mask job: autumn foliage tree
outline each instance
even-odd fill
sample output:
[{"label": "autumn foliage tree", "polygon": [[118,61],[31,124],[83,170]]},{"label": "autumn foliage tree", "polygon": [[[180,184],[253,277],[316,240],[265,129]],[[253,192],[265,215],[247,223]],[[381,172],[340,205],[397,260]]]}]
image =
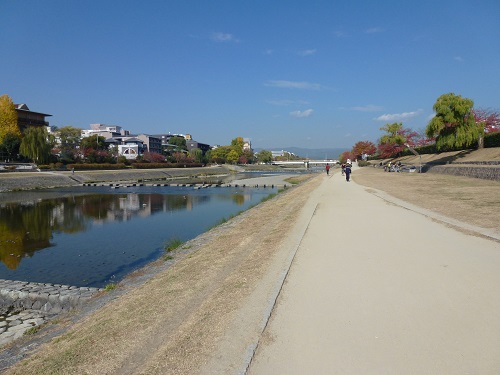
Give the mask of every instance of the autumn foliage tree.
[{"label": "autumn foliage tree", "polygon": [[500,132],[500,114],[498,111],[490,109],[474,108],[472,111],[475,120],[477,124],[482,124],[485,134],[496,132]]},{"label": "autumn foliage tree", "polygon": [[408,144],[413,147],[415,142],[415,138],[418,136],[417,132],[411,130],[411,129],[404,129],[402,123],[395,123],[391,124],[387,124],[379,130],[387,132],[380,139],[378,147],[378,150],[382,157],[385,158],[395,156],[400,153],[406,148],[405,144]]},{"label": "autumn foliage tree", "polygon": [[2,144],[6,135],[8,134],[12,134],[18,137],[21,137],[21,133],[17,123],[18,119],[17,113],[14,104],[11,99],[8,95],[2,95],[0,98],[0,144]]},{"label": "autumn foliage tree", "polygon": [[361,158],[363,154],[369,155],[373,155],[376,151],[377,150],[376,146],[373,142],[367,141],[359,141],[353,146],[352,150],[352,154],[356,156],[356,158]]}]

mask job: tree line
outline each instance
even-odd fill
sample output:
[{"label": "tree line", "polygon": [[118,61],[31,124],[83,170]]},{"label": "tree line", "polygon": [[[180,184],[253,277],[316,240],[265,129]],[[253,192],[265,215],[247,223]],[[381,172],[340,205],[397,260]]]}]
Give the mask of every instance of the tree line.
[{"label": "tree line", "polygon": [[348,159],[363,159],[368,156],[372,158],[388,158],[400,156],[411,148],[420,153],[432,153],[484,147],[485,137],[491,136],[491,146],[500,147],[500,115],[498,111],[490,109],[474,108],[474,100],[452,93],[448,93],[440,96],[436,101],[433,107],[435,115],[427,125],[424,132],[420,133],[409,128],[405,128],[401,122],[387,124],[379,129],[385,133],[378,139],[378,144],[368,141],[360,141],[355,144],[350,151],[346,151],[339,156],[340,161],[344,162]]}]

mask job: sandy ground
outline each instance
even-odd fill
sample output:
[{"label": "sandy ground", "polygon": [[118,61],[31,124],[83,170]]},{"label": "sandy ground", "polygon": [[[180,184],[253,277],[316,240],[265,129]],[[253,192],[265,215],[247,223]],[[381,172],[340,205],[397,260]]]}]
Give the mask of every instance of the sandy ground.
[{"label": "sandy ground", "polygon": [[315,213],[302,240],[268,325],[260,341],[248,374],[495,374],[500,372],[500,298],[498,292],[500,281],[500,247],[498,242],[465,234],[434,221],[430,217],[387,202],[367,192],[365,188],[354,183],[347,183],[337,174],[319,187],[317,193],[321,194]]},{"label": "sandy ground", "polygon": [[[381,197],[377,187],[364,187],[354,182],[346,183],[338,172],[332,175],[321,174],[250,210],[184,245],[170,265],[134,288],[121,287],[107,296],[107,303],[81,319],[61,319],[56,325],[67,327],[63,333],[37,346],[26,338],[24,355],[31,354],[6,370],[6,374],[286,374],[300,373],[357,374],[500,373],[500,299],[498,295],[500,256],[500,243],[493,229],[486,235],[473,230],[482,227],[455,219],[454,224],[446,223],[447,216],[390,196]],[[369,173],[355,170],[353,176]],[[498,184],[488,188],[498,193]]]}]

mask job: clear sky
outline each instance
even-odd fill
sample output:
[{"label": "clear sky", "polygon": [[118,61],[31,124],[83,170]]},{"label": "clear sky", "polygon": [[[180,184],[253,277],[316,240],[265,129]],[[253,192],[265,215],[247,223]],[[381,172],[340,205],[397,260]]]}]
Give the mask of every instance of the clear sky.
[{"label": "clear sky", "polygon": [[114,1],[108,0],[0,0],[0,94],[8,94],[15,103],[26,103],[31,110],[51,114],[50,124],[60,127],[70,125],[87,129],[91,123],[118,125],[134,133],[188,133],[199,142],[225,145],[238,136],[251,139],[253,147],[267,149],[291,146],[311,148],[340,147],[351,148],[358,140],[376,141],[383,134],[379,129],[387,123],[402,122],[404,126],[419,131],[424,129],[433,113],[432,106],[441,94],[452,92],[474,100],[475,107],[500,109],[500,0],[421,0],[417,1],[293,0],[211,0]]}]

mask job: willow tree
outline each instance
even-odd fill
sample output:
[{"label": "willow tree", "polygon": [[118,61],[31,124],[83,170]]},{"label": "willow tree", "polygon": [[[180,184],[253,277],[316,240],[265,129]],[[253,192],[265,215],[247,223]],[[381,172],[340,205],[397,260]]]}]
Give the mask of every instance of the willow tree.
[{"label": "willow tree", "polygon": [[53,136],[48,133],[45,127],[28,127],[25,131],[19,150],[22,155],[34,161],[35,163],[40,164],[47,163],[49,160],[52,148],[54,143]]},{"label": "willow tree", "polygon": [[440,95],[433,107],[435,115],[427,125],[426,132],[427,137],[436,137],[436,146],[438,150],[458,148],[466,148],[478,142],[484,131],[482,124],[476,123],[472,110],[474,104],[472,100],[452,93]]},{"label": "willow tree", "polygon": [[2,95],[0,98],[0,144],[2,144],[6,135],[11,134],[20,137],[21,133],[18,124],[18,118],[14,103],[8,95]]}]

